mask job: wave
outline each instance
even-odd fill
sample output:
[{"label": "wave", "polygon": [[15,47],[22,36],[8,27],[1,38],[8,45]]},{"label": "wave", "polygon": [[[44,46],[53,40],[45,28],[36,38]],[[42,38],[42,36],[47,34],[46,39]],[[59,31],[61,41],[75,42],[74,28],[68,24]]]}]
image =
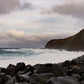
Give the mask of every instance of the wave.
[{"label": "wave", "polygon": [[7,65],[11,63],[12,64],[16,64],[18,62],[25,62],[27,64],[31,64],[32,65],[40,63],[42,64],[47,63],[55,63],[62,62],[66,60],[70,60],[74,58],[76,58],[80,56],[84,55],[84,52],[78,52],[68,51],[62,50],[62,51],[51,49],[35,49],[29,48],[31,49],[25,48],[21,48],[23,49],[0,49],[0,63],[2,67],[6,67]]},{"label": "wave", "polygon": [[18,56],[28,56],[35,55],[39,55],[43,53],[44,53],[44,52],[40,50],[40,52],[38,49],[38,51],[35,49],[30,49],[32,48],[28,49],[26,48],[22,48],[20,49],[0,49],[0,56],[13,56],[11,57],[15,56],[13,57]]},{"label": "wave", "polygon": [[21,53],[23,52],[11,50],[0,49],[0,54],[5,53]]}]

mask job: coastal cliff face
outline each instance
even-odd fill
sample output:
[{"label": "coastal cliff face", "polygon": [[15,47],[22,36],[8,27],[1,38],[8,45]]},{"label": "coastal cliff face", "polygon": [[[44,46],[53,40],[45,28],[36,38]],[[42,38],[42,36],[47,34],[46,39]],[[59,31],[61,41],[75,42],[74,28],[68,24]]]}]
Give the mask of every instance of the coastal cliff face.
[{"label": "coastal cliff face", "polygon": [[70,37],[63,39],[54,39],[49,41],[45,46],[45,48],[52,49],[59,49],[72,50],[84,50],[84,29],[82,30],[78,33]]}]

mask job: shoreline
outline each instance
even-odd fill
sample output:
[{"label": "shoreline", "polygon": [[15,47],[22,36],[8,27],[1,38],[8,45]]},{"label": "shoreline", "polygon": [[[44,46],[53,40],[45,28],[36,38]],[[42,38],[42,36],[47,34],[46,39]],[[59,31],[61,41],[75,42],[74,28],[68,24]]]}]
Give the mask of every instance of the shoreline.
[{"label": "shoreline", "polygon": [[0,84],[69,84],[67,83],[72,84],[84,84],[84,55],[82,56],[81,56],[77,58],[73,59],[69,61],[69,60],[64,61],[66,62],[56,63],[58,64],[53,63],[55,64],[50,63],[42,64],[36,64],[32,66],[30,65],[25,65],[25,63],[21,62],[17,63],[16,65],[10,64],[6,67],[8,68],[1,67],[0,70]]},{"label": "shoreline", "polygon": [[7,67],[11,62],[11,64],[15,64],[19,62],[25,62],[25,64],[29,64],[34,65],[39,63],[43,64],[48,63],[57,63],[62,62],[66,60],[71,60],[80,56],[84,55],[84,52],[75,52],[71,51],[71,52],[63,50],[63,51],[56,50],[52,50],[46,49],[48,50],[42,49],[17,49],[19,50],[15,49],[14,50],[12,49],[5,49],[7,50],[3,49],[5,50],[1,50],[0,55],[0,62],[1,66],[0,67]]}]

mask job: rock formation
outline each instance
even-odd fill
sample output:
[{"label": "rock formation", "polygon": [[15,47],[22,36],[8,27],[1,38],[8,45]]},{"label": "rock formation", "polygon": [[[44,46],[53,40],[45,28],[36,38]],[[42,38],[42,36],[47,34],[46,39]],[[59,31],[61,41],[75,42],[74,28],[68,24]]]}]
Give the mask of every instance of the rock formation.
[{"label": "rock formation", "polygon": [[15,65],[9,64],[7,68],[2,68],[1,66],[0,71],[0,84],[84,84],[84,55],[82,56],[72,60],[71,61],[67,60],[65,62],[56,64],[50,64],[52,63],[44,64],[37,64],[33,66],[29,65],[25,65],[25,63],[21,62],[23,63],[18,63]]},{"label": "rock formation", "polygon": [[63,39],[54,39],[49,41],[45,46],[45,48],[52,49],[59,49],[72,50],[84,50],[84,29],[82,30],[78,33],[70,37]]}]

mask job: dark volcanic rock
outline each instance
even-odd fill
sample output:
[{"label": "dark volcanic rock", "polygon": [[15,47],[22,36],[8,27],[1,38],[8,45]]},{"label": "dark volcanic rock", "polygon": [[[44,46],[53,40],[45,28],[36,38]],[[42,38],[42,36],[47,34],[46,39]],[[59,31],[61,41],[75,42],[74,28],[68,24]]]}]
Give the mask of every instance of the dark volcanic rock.
[{"label": "dark volcanic rock", "polygon": [[54,74],[50,73],[45,73],[41,74],[35,74],[29,77],[31,78],[29,80],[30,84],[46,84],[47,80],[51,78],[52,77],[54,77]]},{"label": "dark volcanic rock", "polygon": [[5,75],[1,78],[2,84],[4,84],[10,80],[11,80],[12,77],[9,75]]},{"label": "dark volcanic rock", "polygon": [[80,56],[82,57],[79,57],[70,61],[68,60],[67,60],[64,62],[56,64],[50,64],[52,63],[44,64],[37,64],[33,66],[29,65],[25,65],[25,63],[17,63],[17,65],[16,66],[11,64],[6,68],[0,68],[0,84],[84,84],[84,56]]},{"label": "dark volcanic rock", "polygon": [[17,75],[16,77],[16,81],[20,83],[21,82],[27,82],[28,83],[29,82],[29,78],[27,74],[21,76]]},{"label": "dark volcanic rock", "polygon": [[7,73],[11,75],[12,76],[16,75],[15,74],[15,69],[16,69],[15,65],[10,64],[7,68]]},{"label": "dark volcanic rock", "polygon": [[74,60],[72,60],[71,63],[73,65],[77,65],[77,62]]},{"label": "dark volcanic rock", "polygon": [[25,69],[26,65],[25,67],[25,63],[21,62],[23,63],[17,63],[16,66],[16,72],[20,70],[21,70]]},{"label": "dark volcanic rock", "polygon": [[80,50],[84,50],[84,29],[82,30],[78,33],[77,34],[67,38],[63,39],[54,39],[50,41],[46,44],[45,48],[52,49],[59,49],[72,50],[78,50],[76,51]]},{"label": "dark volcanic rock", "polygon": [[67,77],[69,76],[65,77],[56,77],[58,78],[54,77],[50,78],[47,82],[47,84],[80,84],[77,79],[78,78],[72,77]]},{"label": "dark volcanic rock", "polygon": [[7,73],[7,69],[6,68],[2,68],[1,71],[1,72],[6,73]]},{"label": "dark volcanic rock", "polygon": [[80,84],[84,84],[84,80],[80,82],[82,83]]},{"label": "dark volcanic rock", "polygon": [[67,62],[66,60],[63,64],[63,67],[67,67],[71,65],[71,62],[67,60]]},{"label": "dark volcanic rock", "polygon": [[7,82],[4,84],[15,84],[15,78],[16,77],[12,78]]},{"label": "dark volcanic rock", "polygon": [[63,72],[61,68],[56,64],[50,65],[52,64],[46,64],[41,66],[40,66],[37,71],[37,73],[40,73],[38,74],[43,73],[52,73],[56,76],[63,76]]}]

